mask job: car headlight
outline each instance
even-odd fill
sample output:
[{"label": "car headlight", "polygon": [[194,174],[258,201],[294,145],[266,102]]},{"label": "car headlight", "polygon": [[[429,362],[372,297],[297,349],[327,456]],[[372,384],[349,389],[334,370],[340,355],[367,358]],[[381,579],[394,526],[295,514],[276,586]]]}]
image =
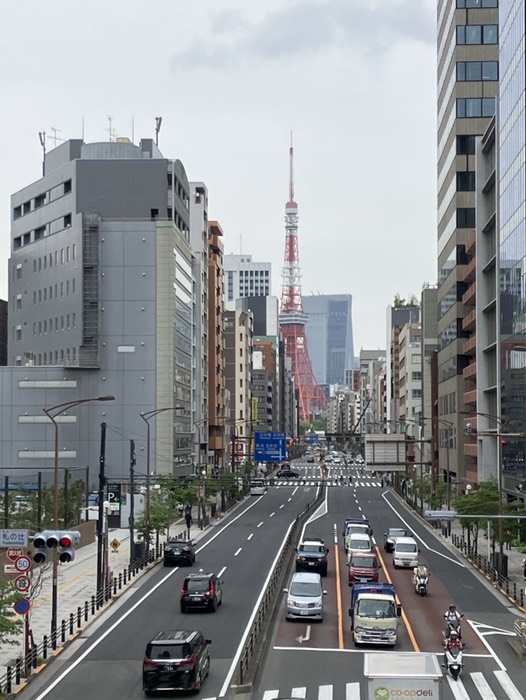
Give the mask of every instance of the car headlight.
[{"label": "car headlight", "polygon": [[354,631],[359,634],[363,634],[365,630],[361,627],[355,627]]},{"label": "car headlight", "polygon": [[294,607],[296,603],[295,602],[293,599],[288,599],[287,601],[287,605],[290,607]]},{"label": "car headlight", "polygon": [[305,559],[305,557],[301,556],[297,556],[296,559],[298,561],[304,561]]}]

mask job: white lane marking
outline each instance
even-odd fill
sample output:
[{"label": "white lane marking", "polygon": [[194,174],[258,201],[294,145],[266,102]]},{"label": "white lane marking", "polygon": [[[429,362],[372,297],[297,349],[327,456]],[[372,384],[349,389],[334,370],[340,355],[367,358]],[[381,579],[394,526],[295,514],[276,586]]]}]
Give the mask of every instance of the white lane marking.
[{"label": "white lane marking", "polygon": [[242,547],[240,547],[234,554],[234,555],[236,558],[241,551],[242,551]]},{"label": "white lane marking", "polygon": [[284,534],[284,537],[274,560],[269,568],[267,576],[262,585],[259,595],[255,604],[251,615],[246,625],[245,631],[241,639],[229,669],[226,675],[224,683],[219,692],[218,697],[224,697],[229,689],[233,675],[236,670],[248,636],[252,628],[253,623],[270,581],[275,567],[280,558],[294,523],[291,523]]},{"label": "white lane marking", "polygon": [[516,637],[515,632],[510,631],[499,628],[482,623],[472,622],[472,625],[476,626],[477,629],[485,636],[493,634],[500,634],[506,636],[511,636]]},{"label": "white lane marking", "polygon": [[296,488],[295,487],[292,493],[292,496],[294,496],[298,490],[299,487],[297,485]]},{"label": "white lane marking", "polygon": [[222,578],[221,577],[224,573],[227,568],[227,566],[224,566],[217,575],[218,578]]},{"label": "white lane marking", "polygon": [[481,672],[471,672],[470,675],[477,689],[484,700],[497,700],[497,696],[494,694],[484,676]]},{"label": "white lane marking", "polygon": [[263,521],[261,522],[257,525],[257,528],[261,527],[264,523]]},{"label": "white lane marking", "polygon": [[470,700],[469,696],[461,680],[459,678],[456,682],[449,674],[446,677],[450,688],[456,700]]},{"label": "white lane marking", "polygon": [[275,512],[272,512],[269,516],[269,518],[274,516],[275,514]]},{"label": "white lane marking", "polygon": [[279,697],[279,690],[269,690],[264,692],[263,699],[261,700],[274,700]]},{"label": "white lane marking", "polygon": [[334,538],[334,544],[338,545],[338,531],[337,524],[335,523],[333,524]]},{"label": "white lane marking", "polygon": [[290,498],[289,497],[288,502],[291,502],[292,500],[292,498]]},{"label": "white lane marking", "polygon": [[331,685],[323,685],[319,686],[318,696],[318,700],[332,700],[333,694],[333,686]]},{"label": "white lane marking", "polygon": [[247,537],[247,541],[251,540],[253,536],[253,533],[252,533]]},{"label": "white lane marking", "polygon": [[511,680],[507,673],[503,670],[504,671],[494,671],[496,677],[501,686],[508,696],[510,700],[524,700],[523,696],[518,690]]},{"label": "white lane marking", "polygon": [[282,504],[281,506],[280,504],[280,509],[284,508],[284,505],[286,504]]},{"label": "white lane marking", "polygon": [[301,635],[295,639],[300,643],[303,643],[303,641],[309,641],[310,639],[311,629],[311,625],[308,625],[306,629],[305,635]]},{"label": "white lane marking", "polygon": [[489,652],[494,659],[497,664],[503,671],[506,670],[504,664],[500,660],[496,653],[489,644],[483,635],[479,631],[477,627],[477,623],[474,621],[467,620],[468,623],[473,630],[477,635]]},{"label": "white lane marking", "polygon": [[301,687],[303,688],[292,688],[291,695],[292,698],[305,698],[306,696],[306,687]]},{"label": "white lane marking", "polygon": [[346,700],[360,700],[360,683],[358,682],[346,683]]},{"label": "white lane marking", "polygon": [[426,549],[451,562],[457,565],[462,568],[466,568],[466,566],[456,559],[448,556],[436,550],[431,547],[418,535],[414,532],[410,525],[406,522],[402,516],[389,501],[383,493],[382,496],[386,503],[397,516],[400,520],[408,529],[412,531],[412,536],[420,542]]},{"label": "white lane marking", "polygon": [[302,530],[301,534],[300,541],[303,541],[307,525],[313,522],[319,518],[327,514],[328,510],[328,492],[326,489],[324,500],[312,515],[305,523]]}]

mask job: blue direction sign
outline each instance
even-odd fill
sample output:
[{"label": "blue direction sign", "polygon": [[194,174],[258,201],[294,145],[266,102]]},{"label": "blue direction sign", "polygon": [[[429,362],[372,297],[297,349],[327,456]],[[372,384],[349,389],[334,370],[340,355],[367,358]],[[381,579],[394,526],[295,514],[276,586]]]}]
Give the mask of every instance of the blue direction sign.
[{"label": "blue direction sign", "polygon": [[255,432],[255,445],[254,458],[256,462],[281,462],[286,460],[286,434],[281,432]]}]

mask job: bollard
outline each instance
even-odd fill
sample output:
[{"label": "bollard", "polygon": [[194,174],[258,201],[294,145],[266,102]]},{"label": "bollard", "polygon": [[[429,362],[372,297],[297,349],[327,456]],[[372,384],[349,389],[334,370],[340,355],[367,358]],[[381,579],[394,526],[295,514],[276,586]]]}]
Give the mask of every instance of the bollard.
[{"label": "bollard", "polygon": [[113,581],[113,596],[115,597],[117,594],[117,586],[118,582],[117,578],[114,578]]},{"label": "bollard", "polygon": [[87,622],[89,618],[89,605],[88,601],[85,601],[84,608],[84,621],[86,621]]},{"label": "bollard", "polygon": [[71,637],[74,633],[74,617],[73,613],[70,613],[69,620],[69,634]]},{"label": "bollard", "polygon": [[51,648],[54,650],[56,650],[57,646],[57,630],[53,630],[51,636]]},{"label": "bollard", "polygon": [[64,620],[62,620],[61,623],[61,643],[64,644],[66,639],[66,624]]},{"label": "bollard", "polygon": [[79,605],[77,608],[77,626],[80,630],[82,623],[82,609]]},{"label": "bollard", "polygon": [[15,665],[15,681],[17,685],[19,685],[21,681],[21,671],[22,667],[20,658],[17,658]]},{"label": "bollard", "polygon": [[47,660],[48,653],[47,655],[48,648],[48,639],[47,635],[44,635],[43,638],[43,659],[46,660]]},{"label": "bollard", "polygon": [[6,686],[5,690],[9,695],[12,691],[12,667],[8,665],[7,669]]},{"label": "bollard", "polygon": [[120,591],[122,588],[122,582],[123,576],[121,572],[120,572],[118,576],[118,587]]},{"label": "bollard", "polygon": [[95,615],[95,597],[96,596],[92,595],[91,600],[91,614],[94,615]]}]

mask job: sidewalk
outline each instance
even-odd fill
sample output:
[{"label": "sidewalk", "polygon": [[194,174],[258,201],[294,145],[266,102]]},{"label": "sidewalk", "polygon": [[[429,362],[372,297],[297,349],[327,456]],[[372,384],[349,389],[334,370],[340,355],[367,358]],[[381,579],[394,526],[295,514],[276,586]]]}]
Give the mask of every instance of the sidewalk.
[{"label": "sidewalk", "polygon": [[[77,550],[74,562],[67,564],[59,564],[58,573],[57,618],[59,626],[62,620],[69,621],[72,612],[76,616],[78,607],[82,606],[96,594],[97,584],[96,575],[98,542],[95,537],[94,542]],[[51,622],[52,573],[50,565],[43,574],[43,584],[40,592],[33,603],[30,613],[29,622],[35,644],[41,644],[44,635],[50,635]],[[115,552],[109,546],[109,569],[115,578],[130,565],[130,534],[129,529],[110,529],[108,541],[118,540],[121,544]],[[0,678],[5,672],[6,666],[19,656],[24,654],[24,633],[15,637],[16,645],[1,645],[0,650]],[[176,537],[187,530],[183,517],[174,522],[169,529],[170,537]],[[198,528],[196,517],[190,531],[190,537],[195,541],[205,532]],[[107,603],[100,608],[99,614],[103,614],[108,608]],[[166,542],[166,535],[160,538],[161,543]],[[127,582],[129,587],[136,577]]]}]

